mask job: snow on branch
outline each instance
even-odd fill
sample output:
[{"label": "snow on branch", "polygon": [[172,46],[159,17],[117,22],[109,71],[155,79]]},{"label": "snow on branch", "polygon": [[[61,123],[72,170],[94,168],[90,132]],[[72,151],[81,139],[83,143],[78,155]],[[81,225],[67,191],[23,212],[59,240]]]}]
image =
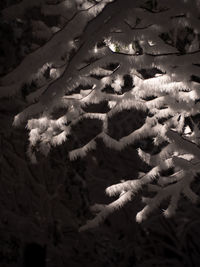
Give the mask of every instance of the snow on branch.
[{"label": "snow on branch", "polygon": [[[92,150],[96,149],[96,140],[100,138],[109,148],[117,150],[123,153],[124,148],[134,143],[138,146],[138,155],[149,167],[149,171],[139,176],[106,188],[106,193],[117,198],[113,203],[106,205],[96,204],[92,210],[98,215],[80,228],[81,231],[95,227],[114,211],[122,207],[138,193],[142,194],[144,186],[148,188],[149,192],[154,193],[153,197],[143,197],[144,209],[136,215],[136,220],[141,223],[149,214],[161,206],[163,201],[168,200],[168,206],[163,215],[168,217],[174,214],[177,208],[181,195],[185,195],[191,202],[196,202],[198,198],[197,194],[191,190],[191,186],[200,171],[200,153],[199,142],[200,134],[198,118],[200,111],[200,88],[199,69],[200,63],[199,18],[200,12],[198,0],[194,0],[192,5],[187,1],[182,0],[174,1],[163,1],[103,0],[101,1],[86,1],[76,7],[69,1],[64,1],[54,8],[39,1],[43,8],[43,12],[56,14],[64,5],[68,11],[66,17],[73,9],[73,15],[59,31],[44,45],[26,57],[17,68],[13,70],[1,79],[0,97],[12,96],[21,90],[23,84],[37,81],[37,88],[27,96],[28,107],[15,116],[14,125],[18,126],[26,121],[29,132],[29,143],[28,154],[34,163],[37,159],[35,149],[46,156],[52,147],[68,141],[68,136],[73,136],[74,127],[84,120],[96,120],[100,123],[99,132],[83,145],[78,144],[78,148],[72,148],[68,155],[71,160],[86,156]],[[138,111],[144,118],[143,124],[126,135],[116,138],[109,133],[109,125],[114,117],[124,112]],[[44,76],[47,69],[51,73],[47,80]],[[143,145],[148,138],[149,143],[145,149]],[[23,6],[26,1],[22,1],[19,5]],[[4,14],[8,14],[10,10],[5,10]]]}]

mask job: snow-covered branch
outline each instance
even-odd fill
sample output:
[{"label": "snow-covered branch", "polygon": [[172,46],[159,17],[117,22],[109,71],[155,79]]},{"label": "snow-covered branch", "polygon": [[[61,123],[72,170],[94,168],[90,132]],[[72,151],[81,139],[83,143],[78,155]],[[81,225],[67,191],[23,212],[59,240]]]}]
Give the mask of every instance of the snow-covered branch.
[{"label": "snow-covered branch", "polygon": [[[154,5],[149,1],[116,0],[89,1],[80,7],[77,0],[76,7],[69,1],[64,1],[54,7],[42,4],[43,12],[47,14],[55,14],[60,13],[65,16],[61,8],[66,7],[66,18],[73,9],[73,15],[59,31],[44,45],[26,57],[19,66],[1,79],[0,97],[12,96],[21,89],[23,84],[37,81],[36,90],[25,97],[29,106],[16,116],[13,125],[17,126],[25,122],[29,131],[29,142],[28,154],[34,163],[36,159],[35,149],[39,150],[42,154],[47,155],[52,147],[67,141],[69,135],[73,135],[73,128],[82,120],[86,119],[99,121],[101,125],[98,131],[90,140],[69,152],[69,159],[74,160],[78,157],[83,157],[96,148],[96,141],[100,138],[110,148],[123,152],[124,147],[137,142],[139,156],[149,166],[150,170],[140,177],[132,177],[128,180],[106,188],[107,195],[119,197],[109,205],[95,205],[92,210],[98,215],[79,230],[88,229],[97,225],[115,210],[123,206],[146,187],[155,194],[152,198],[143,198],[145,208],[136,215],[136,221],[141,222],[165,200],[169,200],[168,208],[164,211],[164,215],[168,217],[175,213],[181,193],[194,203],[198,198],[191,188],[191,184],[200,171],[200,152],[199,143],[200,134],[198,120],[198,116],[200,112],[200,91],[199,80],[200,48],[199,5],[197,0],[193,1],[194,5],[190,5],[188,1],[155,1]],[[117,140],[109,133],[109,125],[112,118],[124,111],[138,110],[144,118],[143,125]],[[142,148],[142,143],[148,138],[152,141],[153,149]],[[106,103],[106,109],[98,112],[93,109],[93,105],[100,105]],[[54,114],[59,114],[60,109],[65,111],[59,118],[54,119]],[[26,1],[21,1],[20,10],[26,7]],[[44,75],[48,68],[50,74],[46,80]],[[3,15],[8,16],[10,10],[4,10]],[[10,15],[14,14],[11,7]]]}]

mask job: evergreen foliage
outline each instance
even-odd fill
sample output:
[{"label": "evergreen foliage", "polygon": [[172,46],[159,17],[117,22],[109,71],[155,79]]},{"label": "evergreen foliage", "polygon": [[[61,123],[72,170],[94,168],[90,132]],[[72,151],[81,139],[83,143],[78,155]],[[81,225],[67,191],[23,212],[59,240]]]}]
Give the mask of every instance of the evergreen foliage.
[{"label": "evergreen foliage", "polygon": [[[69,153],[69,157],[72,161],[85,156],[96,148],[96,144],[100,139],[110,148],[122,152],[128,146],[136,143],[139,157],[148,165],[148,171],[140,173],[139,177],[130,177],[125,181],[109,186],[106,190],[106,194],[117,199],[108,205],[96,204],[90,209],[96,214],[95,218],[87,222],[80,230],[84,230],[96,226],[115,210],[121,208],[139,192],[149,191],[149,195],[141,198],[145,205],[136,217],[137,223],[144,220],[167,199],[168,205],[164,212],[164,216],[169,217],[175,213],[182,194],[194,203],[198,201],[198,195],[190,188],[200,170],[199,125],[200,101],[199,73],[200,61],[200,4],[198,0],[156,1],[111,0],[91,1],[46,1],[33,1],[31,5],[40,7],[44,16],[52,14],[61,14],[67,21],[59,28],[52,27],[51,30],[41,21],[34,23],[34,35],[40,39],[44,36],[46,42],[24,58],[20,65],[1,79],[0,97],[12,97],[26,86],[25,98],[28,106],[14,117],[14,126],[25,125],[29,132],[29,140],[28,155],[33,163],[37,163],[37,153],[47,156],[52,147],[60,145],[70,139],[77,124],[85,120],[96,120],[100,122],[101,126],[84,145],[72,149]],[[124,111],[133,111],[139,111],[140,116],[144,118],[142,125],[126,135],[116,138],[111,135],[109,130],[112,118]],[[11,19],[17,13],[19,19],[30,5],[30,1],[23,0],[18,4],[7,8],[2,13],[4,18]]]}]

